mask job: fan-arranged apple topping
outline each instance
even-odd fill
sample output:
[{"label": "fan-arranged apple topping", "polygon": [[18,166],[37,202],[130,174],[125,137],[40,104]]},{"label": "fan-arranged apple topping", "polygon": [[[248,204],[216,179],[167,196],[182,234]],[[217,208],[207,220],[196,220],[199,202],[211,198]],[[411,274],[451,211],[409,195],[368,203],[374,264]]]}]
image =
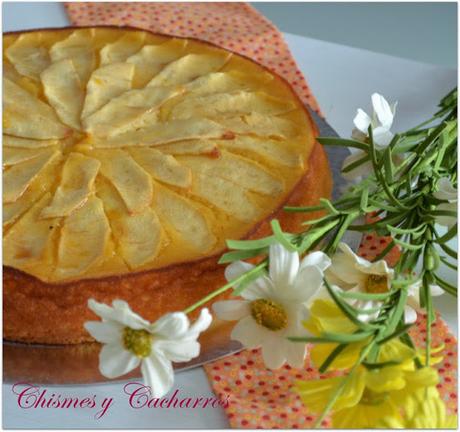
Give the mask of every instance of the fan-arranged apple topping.
[{"label": "fan-arranged apple topping", "polygon": [[201,42],[156,35],[135,29],[93,28],[34,31],[4,36],[3,121],[3,158],[4,264],[23,271],[47,282],[54,282],[125,274],[194,260],[212,255],[223,249],[227,238],[241,238],[285,202],[291,191],[305,173],[314,138],[308,115],[287,84],[260,66],[242,57]]}]

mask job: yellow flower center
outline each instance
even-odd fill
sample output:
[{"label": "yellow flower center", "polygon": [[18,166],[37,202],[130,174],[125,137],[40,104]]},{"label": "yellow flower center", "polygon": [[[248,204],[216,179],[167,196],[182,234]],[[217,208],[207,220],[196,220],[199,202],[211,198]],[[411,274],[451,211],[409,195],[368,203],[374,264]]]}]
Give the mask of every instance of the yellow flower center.
[{"label": "yellow flower center", "polygon": [[134,354],[138,357],[144,358],[149,356],[151,351],[152,339],[152,335],[147,331],[142,329],[138,330],[132,329],[126,326],[123,331],[123,344],[126,349]]},{"label": "yellow flower center", "polygon": [[366,289],[367,293],[384,293],[388,291],[388,280],[386,275],[378,275],[372,274],[368,276],[365,289]]},{"label": "yellow flower center", "polygon": [[387,392],[378,393],[371,390],[367,388],[365,388],[362,395],[361,399],[359,403],[365,405],[378,405],[382,403],[386,400],[388,396]]},{"label": "yellow flower center", "polygon": [[288,319],[287,314],[283,307],[271,300],[265,299],[257,299],[259,300],[252,301],[250,306],[251,310],[251,314],[254,319],[258,324],[267,328],[273,331],[281,330],[287,326]]}]

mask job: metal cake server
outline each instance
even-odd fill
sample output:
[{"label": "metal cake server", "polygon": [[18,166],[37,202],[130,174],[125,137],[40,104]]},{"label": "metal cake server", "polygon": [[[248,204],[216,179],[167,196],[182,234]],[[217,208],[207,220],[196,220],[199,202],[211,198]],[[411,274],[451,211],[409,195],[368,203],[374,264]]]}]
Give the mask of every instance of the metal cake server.
[{"label": "metal cake server", "polygon": [[[11,383],[22,381],[38,384],[54,385],[63,384],[84,384],[108,382],[112,383],[118,380],[108,380],[100,374],[98,368],[98,357],[100,349],[100,345],[96,343],[88,343],[70,346],[56,346],[18,343],[3,341],[3,371],[4,382]],[[210,329],[201,335],[200,340],[202,347],[200,355],[188,363],[174,365],[175,371],[183,371],[197,367],[242,350],[240,342],[230,340],[230,334],[234,324],[215,319]],[[337,198],[346,182],[340,174],[340,170],[344,159],[348,154],[348,150],[342,147],[326,147],[334,182],[333,199]],[[310,111],[319,129],[320,136],[339,136],[331,126],[314,112]],[[125,381],[129,379],[140,378],[139,369],[122,377],[117,381]],[[353,249],[357,249],[358,243],[356,236],[345,240]]]}]

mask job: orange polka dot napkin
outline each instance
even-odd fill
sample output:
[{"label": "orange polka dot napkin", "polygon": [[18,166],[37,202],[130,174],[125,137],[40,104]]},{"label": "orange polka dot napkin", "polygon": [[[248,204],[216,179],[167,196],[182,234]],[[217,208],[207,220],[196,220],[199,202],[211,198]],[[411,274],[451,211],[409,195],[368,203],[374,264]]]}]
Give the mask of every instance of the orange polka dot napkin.
[{"label": "orange polka dot napkin", "polygon": [[92,2],[72,2],[64,4],[72,24],[78,26],[103,25],[130,26],[175,36],[198,38],[251,58],[286,79],[293,87],[304,103],[320,115],[319,107],[303,75],[292,56],[282,35],[272,23],[247,3],[232,2]]},{"label": "orange polka dot napkin", "polygon": [[[288,364],[278,370],[272,371],[265,368],[260,350],[246,350],[209,364],[204,367],[216,395],[229,402],[226,411],[231,427],[236,428],[261,429],[281,429],[312,428],[317,417],[309,412],[292,388],[296,380],[315,380],[338,375],[338,371],[320,374],[307,356],[303,370],[292,369]],[[432,343],[434,347],[444,345],[444,349],[438,354],[443,356],[443,361],[436,366],[440,377],[440,382],[437,387],[446,402],[449,413],[457,413],[457,342],[442,319],[438,319],[432,330]],[[370,233],[364,237],[359,249],[359,254],[368,260],[375,258],[388,244],[391,239],[387,237],[379,237]],[[419,319],[409,332],[417,346],[424,346],[426,330],[426,315],[419,313]],[[399,250],[395,246],[386,257],[390,265],[395,264],[399,256]],[[331,427],[330,420],[326,419],[322,424],[323,428]]]}]

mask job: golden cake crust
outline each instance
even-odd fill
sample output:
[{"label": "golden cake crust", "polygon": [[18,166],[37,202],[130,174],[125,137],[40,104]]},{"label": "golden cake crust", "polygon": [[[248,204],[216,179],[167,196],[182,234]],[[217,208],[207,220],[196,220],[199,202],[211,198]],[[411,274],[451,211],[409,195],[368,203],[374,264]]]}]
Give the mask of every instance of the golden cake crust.
[{"label": "golden cake crust", "polygon": [[[88,298],[93,298],[100,302],[109,303],[115,299],[122,299],[128,302],[135,312],[150,320],[154,320],[165,313],[184,309],[225,283],[224,272],[225,266],[217,264],[221,250],[212,256],[152,270],[147,270],[116,276],[112,276],[58,283],[48,283],[11,267],[4,267],[3,277],[4,295],[3,299],[4,327],[4,338],[8,340],[36,343],[55,344],[74,344],[93,340],[83,328],[83,322],[97,318],[87,307]],[[315,142],[309,156],[306,171],[276,210],[255,225],[243,238],[251,239],[263,237],[271,233],[270,222],[272,218],[278,218],[284,230],[294,232],[304,229],[301,224],[306,218],[305,214],[283,212],[282,207],[286,205],[315,205],[321,197],[329,197],[332,189],[332,181],[327,158],[321,146]],[[317,137],[317,129],[307,109],[305,111],[310,127]],[[230,290],[220,297],[229,297]],[[284,81],[271,71],[271,74]],[[293,97],[297,97],[292,89]],[[309,216],[316,217],[317,213]]]},{"label": "golden cake crust", "polygon": [[[153,320],[167,312],[183,310],[213,290],[225,284],[224,272],[225,266],[217,264],[219,256],[163,269],[124,276],[82,281],[65,284],[48,284],[14,269],[6,267],[3,273],[3,326],[4,338],[8,340],[52,344],[63,344],[78,343],[93,340],[82,326],[85,321],[98,318],[87,308],[87,299],[93,298],[100,302],[109,303],[115,299],[122,299],[128,302],[133,310],[149,320]],[[332,182],[328,162],[323,148],[317,143],[310,157],[310,169],[295,188],[285,205],[315,205],[321,197],[331,196]],[[284,230],[294,232],[302,229],[301,223],[306,219],[306,215],[301,213],[288,213],[280,209],[272,216],[278,218]],[[247,238],[259,238],[270,234],[270,219],[261,223]],[[230,296],[230,290],[220,298]]]}]

